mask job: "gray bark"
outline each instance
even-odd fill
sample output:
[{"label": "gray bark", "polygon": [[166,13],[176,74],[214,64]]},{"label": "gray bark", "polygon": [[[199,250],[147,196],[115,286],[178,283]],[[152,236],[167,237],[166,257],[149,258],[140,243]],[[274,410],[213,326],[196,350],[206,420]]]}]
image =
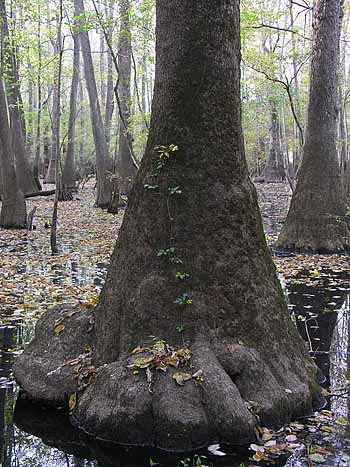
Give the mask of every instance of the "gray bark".
[{"label": "gray bark", "polygon": [[2,21],[1,29],[2,39],[2,67],[6,67],[6,78],[5,83],[11,119],[11,131],[13,131],[13,141],[14,149],[13,153],[15,158],[16,170],[18,183],[23,193],[34,191],[38,188],[29,164],[25,141],[24,130],[24,121],[22,101],[20,91],[20,85],[14,49],[9,32],[5,0],[0,0],[0,14]]},{"label": "gray bark", "polygon": [[[63,172],[63,184],[68,190],[72,190],[76,188],[75,150],[75,142],[76,124],[77,110],[78,88],[80,76],[80,43],[78,34],[76,32],[73,34],[74,46],[73,71],[70,95],[70,108],[67,139],[67,149]],[[78,16],[77,11],[74,16]]]},{"label": "gray bark", "polygon": [[[107,161],[108,155],[105,134],[101,114],[96,82],[92,60],[90,42],[88,32],[81,28],[80,33],[80,40],[82,51],[86,83],[90,106],[90,113],[95,147],[96,159],[97,181],[97,188],[96,205],[99,207],[108,207],[110,200],[110,191],[106,176]],[[83,0],[74,0],[75,8],[84,15],[84,5]],[[85,20],[81,20],[80,23],[82,27]]]},{"label": "gray bark", "polygon": [[269,151],[268,160],[264,170],[261,177],[266,183],[283,181],[285,178],[285,173],[282,155],[281,151],[280,132],[280,126],[279,117],[275,102],[274,103],[271,99],[270,104],[270,114],[269,137]]},{"label": "gray bark", "polygon": [[2,203],[0,217],[0,226],[7,228],[25,228],[27,219],[25,198],[19,187],[14,164],[13,146],[12,141],[9,114],[2,77],[0,73],[0,119],[1,123],[0,128],[0,154],[2,185]]},{"label": "gray bark", "polygon": [[340,252],[349,249],[350,243],[343,189],[341,180],[336,147],[338,103],[337,88],[337,70],[339,47],[341,8],[341,0],[316,0],[313,11],[313,53],[311,65],[309,100],[306,132],[302,161],[298,176],[298,182],[291,203],[287,218],[277,242],[278,247],[293,250],[300,250],[317,253],[326,252]]},{"label": "gray bark", "polygon": [[118,91],[120,103],[120,110],[124,119],[120,119],[119,128],[119,139],[117,165],[120,176],[124,180],[122,190],[128,191],[128,181],[131,181],[137,172],[131,151],[132,139],[128,133],[128,128],[125,128],[124,123],[128,124],[129,119],[131,115],[131,52],[131,34],[129,16],[130,4],[130,0],[120,0],[120,15],[121,21],[120,26],[118,48],[118,60],[119,78]]}]

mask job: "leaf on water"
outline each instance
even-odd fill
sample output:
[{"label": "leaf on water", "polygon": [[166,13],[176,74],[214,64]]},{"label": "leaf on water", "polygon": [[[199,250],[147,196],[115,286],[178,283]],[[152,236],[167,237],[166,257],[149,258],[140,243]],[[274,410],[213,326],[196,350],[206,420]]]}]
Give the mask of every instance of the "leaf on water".
[{"label": "leaf on water", "polygon": [[276,440],[270,440],[272,441],[267,441],[264,445],[264,447],[272,447],[276,446],[277,443]]},{"label": "leaf on water", "polygon": [[323,426],[321,426],[321,430],[328,433],[332,433],[334,430],[333,431],[332,427],[325,425]]},{"label": "leaf on water", "polygon": [[262,446],[260,446],[255,444],[251,444],[250,447],[250,449],[256,452],[258,452],[263,453],[265,450],[266,449]]},{"label": "leaf on water", "polygon": [[345,426],[348,424],[348,420],[344,417],[342,416],[335,422],[340,425]]},{"label": "leaf on water", "polygon": [[260,461],[266,460],[266,456],[261,452],[256,452],[253,457],[253,460],[257,462],[262,462]]},{"label": "leaf on water", "polygon": [[192,375],[188,373],[180,372],[175,372],[172,377],[176,382],[178,385],[183,386],[186,381],[188,381],[192,379]]},{"label": "leaf on water", "polygon": [[72,412],[75,407],[77,402],[77,395],[78,394],[74,393],[70,396],[68,404],[70,412],[71,410]]},{"label": "leaf on water", "polygon": [[320,454],[315,453],[310,455],[309,454],[309,458],[312,462],[321,463],[325,463],[326,461],[325,457]]},{"label": "leaf on water", "polygon": [[226,456],[226,454],[224,452],[220,451],[220,445],[218,444],[214,444],[212,445],[211,445],[207,448],[210,453],[217,456]]}]

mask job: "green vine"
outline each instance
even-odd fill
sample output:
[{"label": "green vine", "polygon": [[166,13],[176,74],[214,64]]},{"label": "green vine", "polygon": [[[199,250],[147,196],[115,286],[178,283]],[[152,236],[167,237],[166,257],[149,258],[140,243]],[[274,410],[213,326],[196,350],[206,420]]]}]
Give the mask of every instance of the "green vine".
[{"label": "green vine", "polygon": [[[165,168],[169,161],[175,158],[179,150],[178,146],[174,144],[167,146],[162,145],[154,147],[157,154],[153,162],[153,172],[151,177],[155,178],[159,178],[161,171]],[[169,247],[158,250],[157,255],[160,258],[167,260],[174,265],[181,265],[185,262],[176,254],[176,248],[170,245]],[[188,291],[185,291],[174,300],[174,303],[181,306],[191,305],[193,301]],[[174,196],[180,196],[182,192],[180,185],[167,187],[168,198]],[[191,276],[185,271],[175,270],[175,278],[180,281],[184,281]],[[149,191],[158,192],[160,187],[159,183],[150,184],[145,182],[144,188]],[[168,205],[169,218],[170,222],[173,220],[169,211],[169,203]]]}]

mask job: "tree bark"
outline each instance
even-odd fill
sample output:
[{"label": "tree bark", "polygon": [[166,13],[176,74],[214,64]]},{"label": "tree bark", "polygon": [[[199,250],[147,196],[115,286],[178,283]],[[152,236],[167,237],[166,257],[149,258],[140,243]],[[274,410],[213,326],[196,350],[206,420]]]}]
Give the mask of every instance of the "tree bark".
[{"label": "tree bark", "polygon": [[[107,150],[106,139],[101,114],[96,82],[92,60],[90,42],[88,32],[83,28],[84,20],[80,20],[81,30],[79,31],[84,67],[86,84],[89,98],[91,121],[95,147],[96,159],[97,181],[97,188],[96,205],[103,208],[108,207],[110,200],[110,189],[106,176],[106,168],[108,155]],[[75,7],[83,16],[85,11],[83,0],[74,0]]]},{"label": "tree bark", "polygon": [[292,250],[298,250],[317,253],[347,251],[350,246],[349,234],[344,197],[336,149],[337,121],[337,70],[339,47],[341,8],[341,0],[316,0],[313,11],[313,53],[311,65],[309,99],[306,134],[302,161],[298,176],[298,182],[291,203],[287,218],[277,242],[277,247]]},{"label": "tree bark", "polygon": [[134,177],[137,171],[131,151],[132,139],[128,133],[129,129],[125,128],[124,124],[128,125],[131,114],[131,92],[130,88],[131,84],[131,35],[129,14],[130,4],[130,0],[120,0],[120,15],[121,21],[120,26],[118,48],[118,62],[119,76],[118,91],[121,108],[119,110],[123,116],[119,123],[119,135],[118,156],[117,161],[118,171],[123,181],[122,191],[129,192],[129,183]]},{"label": "tree bark", "polygon": [[[245,443],[254,439],[257,420],[247,409],[247,401],[257,401],[263,425],[281,424],[310,410],[318,389],[315,379],[315,366],[306,355],[304,345],[290,318],[265,240],[255,190],[248,173],[241,128],[239,0],[171,0],[157,0],[157,56],[155,92],[148,145],[131,194],[129,205],[95,316],[96,349],[93,363],[99,367],[96,379],[79,396],[71,421],[90,434],[124,444],[156,446],[163,449],[185,451],[215,442]],[[51,311],[38,323],[36,340],[20,357],[14,370],[15,377],[32,398],[45,393],[45,386],[56,403],[68,400],[62,385],[57,383],[69,369],[52,375],[59,354],[62,361],[68,361],[67,348],[71,349],[72,357],[80,354],[80,345],[87,339],[77,321],[84,319],[82,312],[71,315],[59,342],[52,338],[52,327],[58,314]],[[127,365],[137,365],[137,358],[163,354],[168,345],[191,360],[179,368],[170,368],[164,373],[152,367],[135,374]],[[181,369],[195,377],[181,386],[174,381]],[[131,353],[134,348],[148,344],[150,350],[141,349],[139,355]]]},{"label": "tree bark", "polygon": [[[70,109],[67,139],[68,139],[66,157],[63,172],[63,185],[69,190],[75,190],[76,188],[75,150],[75,141],[77,109],[78,89],[80,74],[80,43],[78,34],[74,31],[73,36],[74,46],[73,69],[70,97]],[[76,12],[74,16],[78,16],[78,12]]]},{"label": "tree bark", "polygon": [[270,106],[269,146],[269,154],[267,163],[263,172],[261,176],[266,183],[278,182],[285,180],[285,173],[283,161],[281,152],[280,131],[280,126],[278,113],[275,102],[274,103],[271,99]]},{"label": "tree bark", "polygon": [[6,228],[25,228],[27,216],[25,199],[23,194],[19,187],[14,163],[13,147],[11,137],[11,131],[9,117],[9,112],[1,73],[0,75],[0,119],[1,123],[0,128],[0,155],[2,183],[2,203],[0,217],[0,226]]},{"label": "tree bark", "polygon": [[14,148],[13,152],[15,159],[17,179],[19,186],[24,193],[34,191],[40,188],[36,183],[32,172],[29,165],[28,156],[26,152],[25,138],[24,133],[24,120],[21,95],[20,94],[20,85],[13,43],[12,43],[9,31],[6,9],[5,0],[0,0],[0,14],[2,21],[1,29],[2,49],[2,61],[1,66],[6,68],[6,77],[5,84],[9,106],[9,110],[11,118],[11,130],[13,133],[13,142]]}]

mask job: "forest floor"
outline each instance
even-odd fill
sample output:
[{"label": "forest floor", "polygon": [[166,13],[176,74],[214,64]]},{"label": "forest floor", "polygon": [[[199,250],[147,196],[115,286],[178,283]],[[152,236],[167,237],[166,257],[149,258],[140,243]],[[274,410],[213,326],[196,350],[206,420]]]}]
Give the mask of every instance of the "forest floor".
[{"label": "forest floor", "polygon": [[[110,257],[123,215],[123,211],[114,216],[94,207],[94,194],[91,184],[76,195],[74,201],[59,204],[58,244],[61,250],[60,254],[52,256],[50,249],[50,228],[53,201],[52,197],[30,199],[28,203],[28,211],[36,205],[37,209],[34,221],[35,231],[16,231],[0,230],[0,282],[1,324],[5,326],[18,323],[29,323],[31,330],[38,316],[54,305],[62,303],[76,304],[81,303],[96,304],[105,276]],[[344,449],[343,438],[350,446],[347,419],[343,416],[336,415],[330,410],[323,410],[312,418],[292,424],[277,432],[261,429],[259,442],[251,446],[251,460],[256,464],[272,465],[281,455],[286,456],[296,451],[298,456],[290,466],[305,465],[350,466],[350,458]],[[293,298],[297,287],[307,287],[301,294],[308,298],[316,296],[319,290],[333,290],[333,294],[327,303],[327,308],[337,308],[344,295],[339,290],[350,290],[350,262],[347,256],[315,256],[295,255],[287,257],[274,255],[274,262]],[[257,189],[268,243],[271,248],[286,216],[291,195],[289,187],[284,184],[258,184]],[[308,446],[308,451],[299,456],[298,449]],[[336,452],[330,449],[330,445],[338,445]],[[304,305],[305,309],[312,308],[311,304]],[[301,320],[308,321],[303,314]],[[291,307],[298,306],[292,303]]]}]

